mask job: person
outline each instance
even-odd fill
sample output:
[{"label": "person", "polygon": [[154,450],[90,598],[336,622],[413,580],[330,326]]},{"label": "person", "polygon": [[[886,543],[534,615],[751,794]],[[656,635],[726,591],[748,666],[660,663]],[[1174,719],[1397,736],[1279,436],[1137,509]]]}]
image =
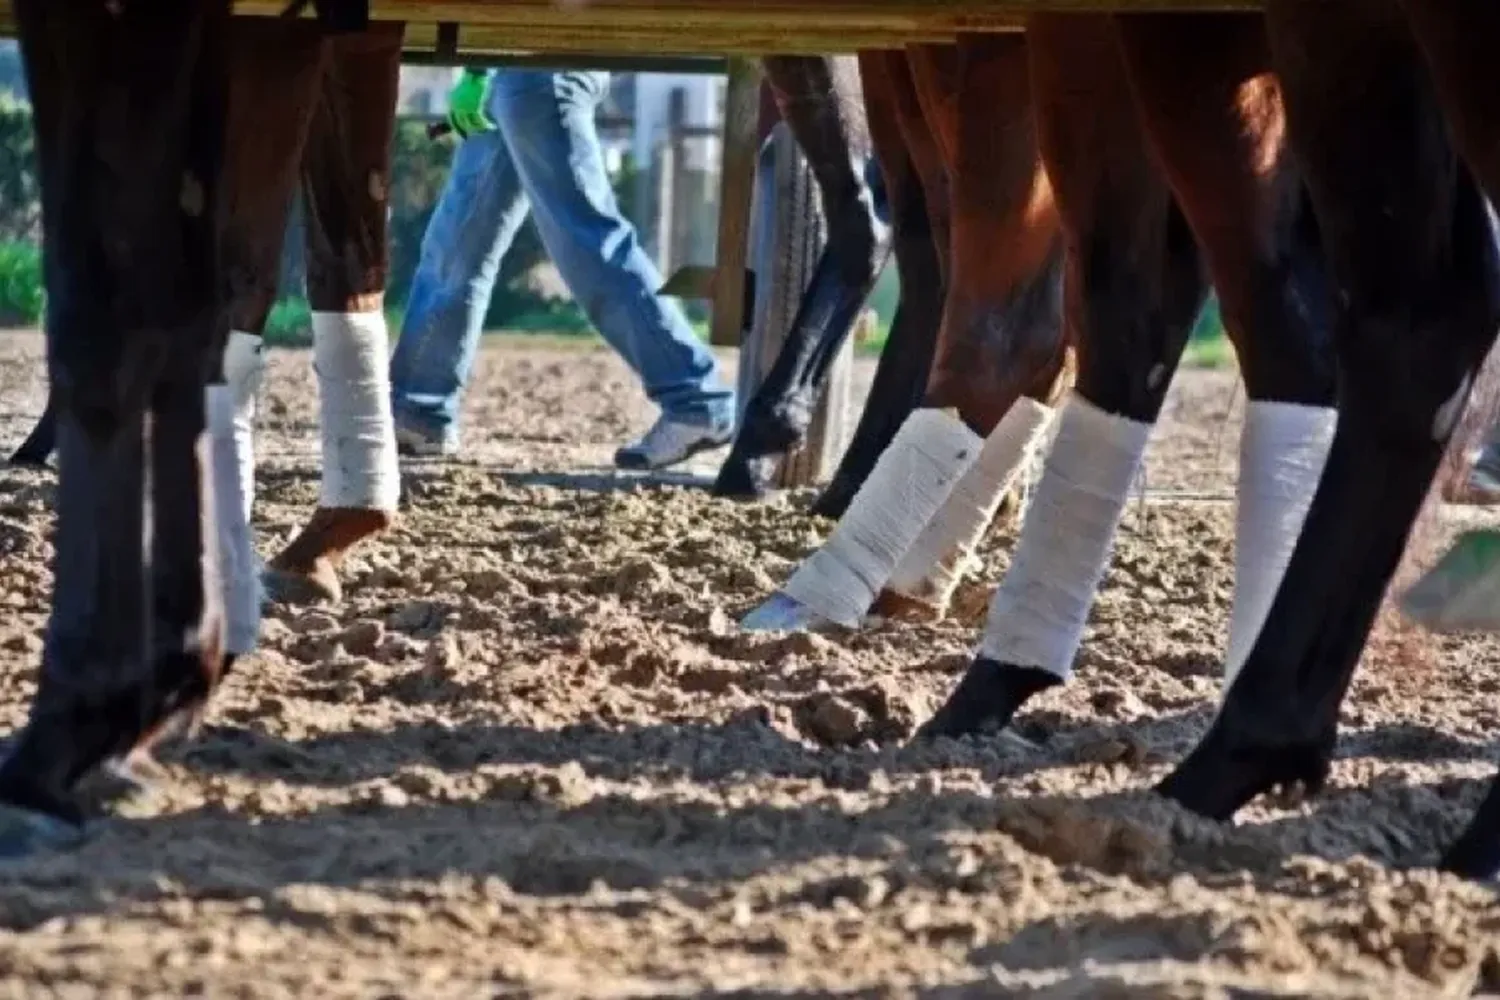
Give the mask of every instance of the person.
[{"label": "person", "polygon": [[659,297],[660,276],[612,194],[594,116],[609,87],[608,73],[464,69],[450,96],[449,122],[462,139],[445,187],[424,236],[403,326],[389,369],[397,443],[404,454],[452,456],[459,451],[458,417],[461,395],[471,375],[483,322],[502,260],[530,210],[543,243],[575,297],[605,339],[635,371],[661,415],[641,439],[616,451],[617,466],[641,470],[665,468],[731,441],[735,415],[734,392],[724,385],[715,357],[695,335],[677,303]]}]

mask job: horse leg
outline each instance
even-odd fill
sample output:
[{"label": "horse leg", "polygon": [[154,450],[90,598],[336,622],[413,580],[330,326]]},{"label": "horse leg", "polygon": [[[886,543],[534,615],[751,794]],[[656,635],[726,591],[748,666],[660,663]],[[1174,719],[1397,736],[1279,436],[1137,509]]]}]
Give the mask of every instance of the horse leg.
[{"label": "horse leg", "polygon": [[1417,52],[1394,8],[1352,0],[1311,4],[1271,0],[1266,17],[1274,63],[1283,88],[1289,134],[1308,188],[1332,275],[1334,345],[1339,369],[1337,426],[1321,480],[1270,611],[1214,722],[1194,751],[1157,787],[1162,794],[1207,817],[1226,819],[1263,791],[1298,782],[1316,791],[1327,778],[1339,708],[1385,591],[1500,319],[1494,235],[1482,193],[1454,154]]},{"label": "horse leg", "polygon": [[[943,265],[937,241],[947,242],[947,186],[945,170],[930,134],[910,144],[904,134],[914,130],[926,131],[903,53],[877,50],[859,56],[862,86],[873,147],[882,172],[889,213],[895,262],[900,278],[900,296],[885,347],[881,354],[862,415],[834,476],[811,507],[814,514],[837,519],[842,515],[905,419],[921,402],[932,361],[944,293]],[[936,177],[924,183],[918,142],[931,149],[926,169]],[[945,204],[932,207],[924,189],[932,188]],[[903,118],[903,106],[917,109],[915,115]]]},{"label": "horse leg", "polygon": [[36,424],[23,442],[12,454],[8,462],[13,465],[44,467],[56,446],[56,409],[55,394],[49,389],[46,405]]},{"label": "horse leg", "polygon": [[[238,658],[252,652],[258,639],[262,595],[250,521],[254,489],[253,427],[257,392],[265,366],[260,333],[275,297],[286,220],[317,82],[322,71],[323,35],[317,24],[266,18],[236,19],[228,42],[229,98],[221,203],[219,258],[228,298],[224,306],[229,330],[225,346],[204,393],[224,621],[224,653],[220,681]],[[125,758],[108,762],[108,779],[90,791],[100,800],[137,792],[158,782],[161,772],[154,752],[177,731],[164,728],[146,735]]]},{"label": "horse leg", "polygon": [[777,359],[745,409],[742,424],[713,487],[716,495],[757,497],[764,494],[774,459],[803,440],[830,369],[891,252],[889,230],[878,218],[866,175],[872,154],[855,61],[846,57],[766,57],[763,64],[779,108],[811,167],[819,188],[828,237]]},{"label": "horse leg", "polygon": [[[1500,11],[1491,5],[1454,2],[1450,0],[1403,0],[1412,31],[1423,55],[1456,146],[1493,203],[1500,197],[1500,111],[1488,97],[1494,93],[1493,45],[1500,36]],[[1473,878],[1493,879],[1500,870],[1500,775],[1496,776],[1468,825],[1439,862],[1443,869]],[[1493,456],[1495,447],[1493,434],[1485,455]]]},{"label": "horse leg", "polygon": [[[786,584],[743,623],[747,629],[811,627],[829,621],[851,627],[857,625],[887,582],[937,602],[944,602],[972,545],[984,528],[1047,414],[1045,406],[1010,406],[1027,386],[1062,356],[1058,319],[1059,279],[1054,265],[1058,226],[1036,144],[1024,40],[1012,36],[971,42],[953,89],[966,98],[935,103],[934,131],[952,151],[953,231],[952,279],[923,406],[908,418],[824,547],[803,562]],[[1015,235],[1000,253],[990,247],[995,231]],[[973,128],[959,119],[973,119],[979,95],[984,95],[984,115]],[[956,374],[965,368],[977,370],[971,378]]]},{"label": "horse leg", "polygon": [[220,668],[221,640],[212,503],[199,491],[211,488],[201,468],[204,383],[223,342],[217,315],[216,222],[227,103],[225,42],[229,4],[178,0],[112,10],[21,0],[15,6],[36,119],[44,204],[49,374],[56,398],[59,461],[54,597],[38,686],[27,720],[0,765],[0,853],[15,855],[78,840],[83,816],[74,788],[96,766],[203,704]]},{"label": "horse leg", "polygon": [[1135,15],[1116,19],[1142,122],[1170,185],[1198,240],[1218,293],[1222,316],[1236,350],[1248,400],[1241,440],[1236,520],[1235,585],[1224,680],[1226,690],[1244,662],[1290,558],[1326,460],[1336,424],[1334,363],[1327,310],[1330,292],[1315,220],[1285,140],[1285,115],[1272,71],[1263,18],[1258,15]]},{"label": "horse leg", "polygon": [[299,602],[339,599],[342,594],[336,567],[348,549],[392,526],[399,497],[399,479],[388,376],[389,341],[382,303],[388,268],[386,224],[391,148],[403,26],[377,23],[364,32],[330,38],[328,68],[303,157],[303,187],[308,243],[308,298],[313,311],[314,359],[319,381],[322,439],[322,489],[319,506],[299,535],[271,561],[264,581],[274,599]]},{"label": "horse leg", "polygon": [[993,597],[977,656],[948,700],[919,731],[918,738],[955,737],[1005,725],[1030,697],[1068,678],[1126,500],[1188,334],[1206,296],[1207,285],[1192,236],[1151,158],[1135,113],[1112,22],[1106,15],[1037,15],[1028,19],[1026,33],[1042,151],[1061,217],[1066,249],[1065,319],[1077,343],[1077,389],[1062,409],[1057,434],[1032,500],[1007,573]]},{"label": "horse leg", "polygon": [[937,346],[923,407],[951,411],[986,440],[977,457],[903,555],[875,607],[880,613],[941,617],[974,550],[1019,471],[1050,422],[1066,358],[1062,327],[1062,249],[1058,215],[1038,148],[1026,50],[1022,37],[977,35],[960,39],[958,87],[950,100],[928,102],[940,133],[950,137],[950,184],[953,204],[952,267]]}]

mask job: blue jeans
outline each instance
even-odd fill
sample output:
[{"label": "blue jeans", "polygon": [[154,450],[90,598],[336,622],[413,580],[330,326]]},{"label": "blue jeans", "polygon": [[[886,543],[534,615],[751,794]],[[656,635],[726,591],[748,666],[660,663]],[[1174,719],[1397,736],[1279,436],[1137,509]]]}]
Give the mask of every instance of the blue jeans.
[{"label": "blue jeans", "polygon": [[454,440],[461,393],[471,374],[483,322],[502,260],[530,209],[542,241],[572,293],[600,333],[641,378],[646,394],[670,419],[725,430],[734,424],[734,392],[723,384],[714,355],[698,340],[677,303],[656,295],[662,279],[617,205],[606,171],[594,118],[609,85],[608,73],[499,70],[493,76],[487,108],[500,129],[470,136],[458,148],[446,186],[426,231],[402,329],[390,368],[395,422],[429,436]]}]

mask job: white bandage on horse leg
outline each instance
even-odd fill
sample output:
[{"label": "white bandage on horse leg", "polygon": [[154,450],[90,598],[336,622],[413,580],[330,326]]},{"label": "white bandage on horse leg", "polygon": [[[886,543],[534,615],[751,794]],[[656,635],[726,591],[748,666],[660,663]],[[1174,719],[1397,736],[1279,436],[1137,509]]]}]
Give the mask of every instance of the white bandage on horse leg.
[{"label": "white bandage on horse leg", "polygon": [[230,333],[223,356],[224,385],[208,385],[205,395],[206,417],[210,440],[213,486],[225,620],[225,652],[237,654],[249,653],[256,645],[260,622],[261,593],[259,574],[250,523],[254,492],[254,456],[253,441],[256,398],[265,367],[262,338],[237,331]]},{"label": "white bandage on horse leg", "polygon": [[1019,469],[1043,440],[1054,410],[1030,397],[1021,397],[1008,411],[985,442],[976,461],[960,479],[944,503],[903,556],[888,584],[890,590],[937,608],[945,607]]},{"label": "white bandage on horse leg", "polygon": [[1152,425],[1109,414],[1075,394],[1065,405],[1043,474],[1032,500],[1010,566],[992,600],[978,655],[1001,663],[1040,668],[1065,679],[1069,676],[1093,600],[1112,551],[1114,537],[1148,441]]},{"label": "white bandage on horse leg", "polygon": [[831,536],[818,551],[806,558],[780,592],[829,621],[848,627],[857,627],[906,550],[978,456],[983,444],[979,436],[947,412],[921,408],[910,414],[865,481]]},{"label": "white bandage on horse leg", "polygon": [[1248,406],[1240,443],[1240,468],[1236,518],[1235,586],[1224,678],[1226,692],[1252,649],[1292,555],[1324,467],[1336,428],[1337,412],[1334,408],[1252,400]]},{"label": "white bandage on horse leg", "polygon": [[348,313],[313,312],[314,362],[320,390],[323,469],[320,503],[323,507],[395,510],[399,496],[399,477],[388,379],[389,347],[385,316],[379,311]]}]

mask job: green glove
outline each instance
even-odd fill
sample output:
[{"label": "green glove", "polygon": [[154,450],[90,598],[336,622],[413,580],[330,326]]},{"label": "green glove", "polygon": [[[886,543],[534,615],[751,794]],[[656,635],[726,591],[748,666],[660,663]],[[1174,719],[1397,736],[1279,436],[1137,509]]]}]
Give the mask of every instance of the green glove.
[{"label": "green glove", "polygon": [[449,108],[448,123],[461,139],[473,134],[494,130],[497,126],[484,112],[485,98],[488,92],[489,70],[465,68],[461,73],[458,81],[448,95]]}]

